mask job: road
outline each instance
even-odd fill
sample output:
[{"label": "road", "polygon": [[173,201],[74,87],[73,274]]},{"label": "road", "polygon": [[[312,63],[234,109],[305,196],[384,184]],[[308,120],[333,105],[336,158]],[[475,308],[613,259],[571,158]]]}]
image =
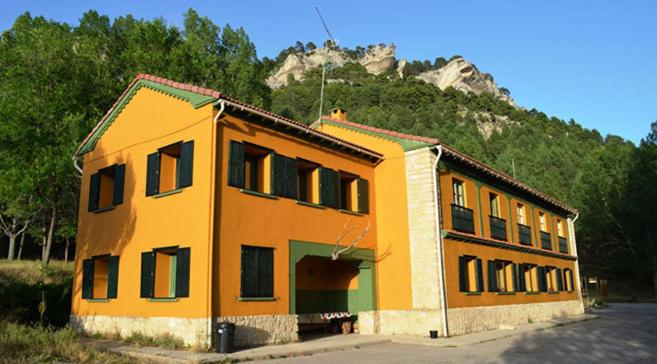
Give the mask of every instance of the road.
[{"label": "road", "polygon": [[401,363],[405,364],[420,363],[564,363],[657,363],[657,304],[614,304],[607,308],[593,312],[601,317],[597,319],[535,332],[522,336],[518,335],[490,342],[459,348],[438,348],[390,343],[360,348],[352,350],[319,354],[307,357],[299,357],[266,361],[260,363],[279,364],[313,363],[317,364],[340,363]]}]

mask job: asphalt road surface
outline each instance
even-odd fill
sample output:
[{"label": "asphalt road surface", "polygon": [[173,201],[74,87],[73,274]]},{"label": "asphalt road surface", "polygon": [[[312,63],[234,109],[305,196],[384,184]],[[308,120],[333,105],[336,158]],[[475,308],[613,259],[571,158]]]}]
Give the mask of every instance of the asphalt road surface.
[{"label": "asphalt road surface", "polygon": [[339,363],[401,363],[405,364],[420,363],[617,363],[657,363],[657,304],[614,304],[607,308],[593,312],[601,318],[550,329],[460,348],[438,348],[390,343],[371,346],[345,351],[324,353],[306,357],[298,357],[266,361],[261,363],[275,364],[314,363],[318,364]]}]

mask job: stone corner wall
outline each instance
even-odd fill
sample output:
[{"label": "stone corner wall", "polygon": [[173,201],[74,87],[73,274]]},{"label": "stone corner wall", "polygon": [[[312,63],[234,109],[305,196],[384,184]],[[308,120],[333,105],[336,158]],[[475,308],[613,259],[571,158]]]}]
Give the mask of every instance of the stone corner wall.
[{"label": "stone corner wall", "polygon": [[417,309],[415,310],[393,310],[363,311],[359,312],[358,321],[360,334],[369,335],[379,334],[390,335],[399,335],[428,336],[430,330],[437,330],[442,336],[442,323],[440,310],[424,309]]},{"label": "stone corner wall", "polygon": [[482,331],[498,329],[500,325],[505,324],[514,326],[534,322],[546,321],[555,318],[573,315],[582,314],[583,310],[579,300],[571,300],[567,301],[560,301],[540,303],[471,307],[469,308],[454,308],[448,309],[448,328],[450,335],[460,335]]},{"label": "stone corner wall", "polygon": [[186,346],[198,348],[210,348],[210,337],[208,334],[208,319],[167,317],[138,317],[116,316],[84,316],[70,315],[70,324],[76,331],[87,334],[116,335],[126,338],[134,334],[139,334],[155,338],[159,336],[168,335],[181,339]]},{"label": "stone corner wall", "polygon": [[412,298],[413,309],[440,309],[439,272],[436,229],[436,212],[437,204],[434,200],[435,193],[433,183],[433,176],[432,169],[435,156],[429,148],[423,148],[405,153],[407,193],[410,251],[411,256]]},{"label": "stone corner wall", "polygon": [[259,345],[281,344],[299,341],[298,332],[298,315],[258,315],[256,316],[235,316],[215,317],[214,322],[230,322],[235,324],[236,328],[234,345],[237,347],[247,347]]}]

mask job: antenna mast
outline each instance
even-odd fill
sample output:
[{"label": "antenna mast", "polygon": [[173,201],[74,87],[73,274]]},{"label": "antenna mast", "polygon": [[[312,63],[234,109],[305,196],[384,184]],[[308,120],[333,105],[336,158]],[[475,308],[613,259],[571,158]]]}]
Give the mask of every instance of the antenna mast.
[{"label": "antenna mast", "polygon": [[[320,92],[320,103],[318,115],[318,122],[321,127],[322,119],[323,103],[324,89],[326,70],[326,59],[325,57],[322,67],[322,76]],[[332,44],[337,45],[337,43],[333,37],[328,27],[325,22],[323,17],[317,6],[314,7],[316,11],[324,29],[329,38],[332,42]],[[326,54],[331,50],[327,47]]]}]

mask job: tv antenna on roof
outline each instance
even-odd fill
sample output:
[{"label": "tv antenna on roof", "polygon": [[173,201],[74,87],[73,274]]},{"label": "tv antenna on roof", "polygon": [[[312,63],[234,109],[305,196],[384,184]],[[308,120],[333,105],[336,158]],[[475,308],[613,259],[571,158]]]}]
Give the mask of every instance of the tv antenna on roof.
[{"label": "tv antenna on roof", "polygon": [[[325,57],[322,67],[322,76],[320,92],[320,103],[318,117],[318,122],[321,127],[322,119],[323,104],[324,88],[325,80],[327,65],[327,61]],[[333,37],[318,7],[315,5],[315,9],[325,31],[328,37],[332,43],[327,46],[326,54],[328,57],[328,52],[330,52],[332,45],[337,47],[337,43]],[[333,67],[330,64],[329,67]]]}]

